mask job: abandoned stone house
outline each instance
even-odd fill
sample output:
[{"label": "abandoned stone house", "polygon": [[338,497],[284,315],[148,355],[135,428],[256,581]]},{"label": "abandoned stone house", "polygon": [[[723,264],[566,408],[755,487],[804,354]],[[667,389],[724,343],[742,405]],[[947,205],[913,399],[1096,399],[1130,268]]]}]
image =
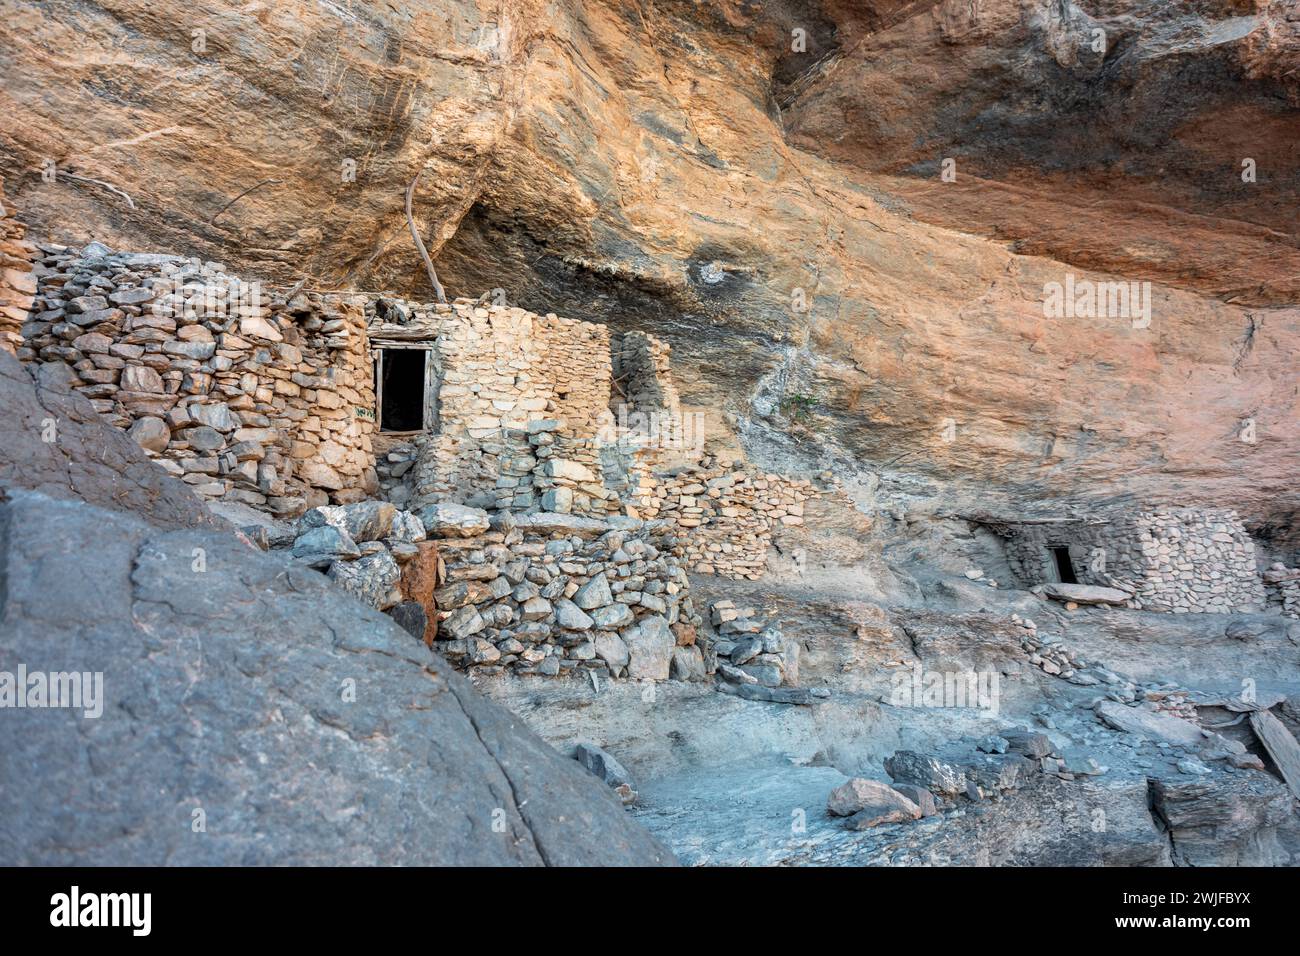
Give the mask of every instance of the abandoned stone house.
[{"label": "abandoned stone house", "polygon": [[1008,563],[1021,584],[1027,587],[1052,582],[1085,584],[1119,588],[1133,594],[1132,606],[1149,610],[1177,612],[1245,612],[1262,610],[1267,602],[1253,542],[1234,510],[1188,509],[1156,511],[1128,511],[1082,518],[995,522],[994,527],[1005,539]]},{"label": "abandoned stone house", "polygon": [[14,273],[29,291],[13,311],[24,316],[15,350],[22,360],[62,364],[74,386],[109,420],[128,431],[164,467],[210,499],[237,502],[289,519],[316,505],[353,503],[379,494],[403,508],[450,501],[498,511],[654,518],[689,533],[678,548],[694,570],[753,579],[762,572],[773,527],[801,524],[804,502],[816,494],[812,484],[705,458],[697,420],[682,413],[666,344],[643,331],[613,332],[604,325],[467,300],[425,306],[384,295],[303,293],[271,295],[212,264],[170,255],[113,252],[95,243],[81,250],[20,244],[31,260]]},{"label": "abandoned stone house", "polygon": [[[602,325],[470,300],[426,306],[387,296],[301,292],[268,295],[213,263],[167,255],[114,252],[95,242],[80,250],[27,243],[18,224],[6,222],[7,345],[22,360],[52,366],[109,421],[128,432],[158,463],[203,496],[298,521],[290,541],[295,558],[321,570],[361,600],[392,614],[460,667],[548,676],[594,672],[617,678],[702,680],[711,671],[694,633],[702,619],[691,602],[686,570],[753,579],[764,571],[773,527],[799,525],[813,485],[707,457],[693,420],[682,414],[666,344],[643,332],[616,333]],[[744,663],[744,681],[792,681],[797,673],[772,637],[773,648]]]}]

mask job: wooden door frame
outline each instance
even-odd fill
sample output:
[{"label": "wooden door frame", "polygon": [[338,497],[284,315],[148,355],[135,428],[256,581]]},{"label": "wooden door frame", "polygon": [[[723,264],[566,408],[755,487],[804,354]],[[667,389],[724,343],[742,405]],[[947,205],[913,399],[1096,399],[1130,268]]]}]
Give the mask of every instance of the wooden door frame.
[{"label": "wooden door frame", "polygon": [[[434,428],[433,402],[436,384],[436,367],[433,342],[372,342],[371,347],[375,398],[376,428],[379,433],[398,436],[427,433]],[[415,431],[385,431],[383,427],[383,354],[386,350],[407,350],[417,349],[425,352],[423,401],[422,406],[422,428]]]}]

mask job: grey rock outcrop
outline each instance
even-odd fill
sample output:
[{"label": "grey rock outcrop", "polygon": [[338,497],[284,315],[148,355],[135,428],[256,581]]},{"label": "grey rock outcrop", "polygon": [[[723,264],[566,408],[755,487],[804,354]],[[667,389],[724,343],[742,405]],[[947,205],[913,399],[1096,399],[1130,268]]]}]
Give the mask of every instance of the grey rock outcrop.
[{"label": "grey rock outcrop", "polygon": [[[0,666],[103,674],[102,716],[88,719],[80,709],[30,708],[6,712],[6,745],[0,749],[0,864],[226,865],[275,864],[573,865],[670,863],[672,855],[626,815],[615,797],[574,762],[561,757],[504,710],[483,700],[447,664],[395,624],[282,554],[255,552],[233,535],[198,529],[160,530],[131,515],[18,491],[0,507]],[[95,554],[95,574],[83,573],[86,554]]]},{"label": "grey rock outcrop", "polygon": [[1277,865],[1288,861],[1289,855],[1279,840],[1278,828],[1289,820],[1291,797],[1284,784],[1265,774],[1253,773],[1234,777],[1180,776],[1150,780],[1152,810],[1168,828],[1175,862],[1195,866]]}]

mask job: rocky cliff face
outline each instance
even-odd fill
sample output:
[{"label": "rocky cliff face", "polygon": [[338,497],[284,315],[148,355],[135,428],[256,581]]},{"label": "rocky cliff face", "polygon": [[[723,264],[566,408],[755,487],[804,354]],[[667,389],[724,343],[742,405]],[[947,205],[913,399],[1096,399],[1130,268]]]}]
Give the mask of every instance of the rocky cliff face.
[{"label": "rocky cliff face", "polygon": [[[404,187],[424,167],[414,206],[446,285],[462,295],[498,287],[521,305],[654,332],[671,341],[686,403],[718,410],[716,425],[762,459],[831,467],[912,506],[1050,512],[1069,502],[1229,503],[1265,536],[1295,525],[1287,486],[1297,464],[1294,354],[1300,339],[1297,299],[1297,11],[1280,0],[1060,2],[1005,0],[849,4],[836,1],[508,3],[423,1],[401,7],[275,3],[17,5],[3,21],[4,177],[35,235],[204,254],[253,276],[428,296],[402,212]],[[1050,286],[1113,280],[1151,281],[1149,323],[1123,313],[1044,316]]]}]

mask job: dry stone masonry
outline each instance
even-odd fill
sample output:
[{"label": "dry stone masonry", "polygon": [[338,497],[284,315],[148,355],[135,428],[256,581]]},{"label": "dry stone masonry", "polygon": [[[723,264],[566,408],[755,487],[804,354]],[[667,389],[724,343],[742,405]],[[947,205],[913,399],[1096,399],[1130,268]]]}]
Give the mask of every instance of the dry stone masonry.
[{"label": "dry stone masonry", "polygon": [[259,287],[226,274],[219,264],[163,255],[115,253],[94,242],[80,251],[46,246],[36,266],[38,289],[17,355],[23,360],[66,365],[72,383],[112,423],[123,428],[165,468],[208,498],[240,502],[292,517],[311,505],[359,500],[378,488],[370,442],[373,401],[360,298],[299,293],[290,300],[264,301]]},{"label": "dry stone masonry", "polygon": [[671,521],[676,528],[680,556],[692,571],[755,581],[765,571],[773,530],[780,525],[797,526],[803,523],[804,503],[818,494],[811,481],[749,471],[742,463],[705,460],[697,466],[685,466],[657,479],[652,497],[644,508],[644,514]]},{"label": "dry stone masonry", "polygon": [[[206,497],[255,507],[295,523],[289,533],[253,526],[244,530],[264,547],[284,547],[361,600],[390,614],[461,667],[544,675],[592,673],[617,678],[702,680],[715,670],[694,638],[701,619],[691,607],[686,570],[754,580],[763,573],[774,526],[800,524],[812,483],[752,471],[738,463],[707,458],[683,414],[670,371],[671,349],[653,336],[474,300],[424,306],[394,297],[301,292],[269,297],[213,263],[173,256],[115,252],[94,242],[83,249],[34,246],[33,296],[17,353],[24,361],[57,365],[107,420],[124,429],[162,466]],[[741,683],[793,684],[798,665],[775,628],[758,639],[773,643],[738,665]],[[404,431],[384,423],[385,361],[418,370]]]},{"label": "dry stone masonry", "polygon": [[1263,578],[1270,603],[1280,606],[1284,614],[1293,619],[1300,618],[1300,568],[1288,568],[1284,563],[1275,562],[1263,574]]},{"label": "dry stone masonry", "polygon": [[[428,306],[393,297],[301,292],[268,297],[214,263],[171,256],[30,245],[13,219],[3,218],[4,319],[22,318],[19,359],[62,367],[69,382],[167,469],[208,498],[248,505],[296,522],[289,534],[248,528],[266,546],[284,547],[364,602],[387,612],[462,668],[552,676],[701,680],[716,672],[728,689],[753,695],[798,686],[798,649],[752,610],[714,604],[710,646],[699,644],[686,571],[754,581],[764,574],[775,529],[803,524],[805,504],[820,493],[812,484],[705,455],[672,382],[670,348],[653,336],[472,299]],[[1011,568],[1027,583],[1117,595],[1113,602],[1151,610],[1224,612],[1262,609],[1266,601],[1251,542],[1235,512],[1186,509],[1002,526]],[[417,371],[403,431],[385,422],[384,369],[389,361]],[[1289,615],[1298,613],[1300,583],[1285,567],[1269,572],[1270,595]],[[1043,647],[1033,647],[1042,667],[1093,680]],[[1077,582],[1062,585],[1063,566]]]},{"label": "dry stone masonry", "polygon": [[36,289],[36,281],[32,273],[32,264],[40,253],[35,244],[25,239],[25,226],[14,217],[5,199],[3,178],[0,178],[0,347],[13,354],[22,343],[21,329],[28,316]]},{"label": "dry stone masonry", "polygon": [[427,383],[436,417],[428,436],[418,436],[408,445],[380,446],[384,452],[397,451],[399,461],[413,461],[403,472],[413,502],[453,501],[479,507],[523,512],[540,510],[597,515],[622,513],[621,502],[602,482],[598,435],[609,425],[610,362],[608,330],[604,326],[461,299],[450,305],[421,306],[398,299],[380,298],[370,308],[370,342],[377,349],[422,346],[433,352],[436,379]]},{"label": "dry stone masonry", "polygon": [[1061,581],[1060,561],[1066,559],[1079,584],[1120,589],[1131,596],[1130,606],[1155,611],[1219,613],[1261,611],[1266,603],[1252,540],[1234,510],[1179,509],[1175,510],[1129,512],[1104,517],[1036,523],[1007,522],[995,528],[1007,537],[1007,556],[1013,572],[1028,586]]},{"label": "dry stone masonry", "polygon": [[810,481],[750,471],[743,464],[703,457],[671,377],[669,346],[646,333],[630,332],[612,337],[604,326],[467,300],[445,305],[421,305],[394,298],[379,298],[369,308],[369,337],[373,348],[425,346],[433,352],[437,380],[430,384],[437,421],[430,434],[378,439],[379,473],[388,499],[403,505],[450,501],[484,509],[663,519],[675,530],[673,552],[692,571],[756,580],[764,570],[774,527],[802,524],[804,503],[817,494]]},{"label": "dry stone masonry", "polygon": [[686,574],[673,556],[661,548],[652,524],[622,516],[606,520],[544,512],[517,516],[507,509],[494,514],[452,504],[428,506],[421,514],[431,534],[440,535],[441,585],[432,597],[440,618],[438,649],[455,664],[487,673],[506,671],[544,676],[587,675],[658,681],[670,678],[704,680],[703,659],[694,639],[700,618],[693,611]]}]

